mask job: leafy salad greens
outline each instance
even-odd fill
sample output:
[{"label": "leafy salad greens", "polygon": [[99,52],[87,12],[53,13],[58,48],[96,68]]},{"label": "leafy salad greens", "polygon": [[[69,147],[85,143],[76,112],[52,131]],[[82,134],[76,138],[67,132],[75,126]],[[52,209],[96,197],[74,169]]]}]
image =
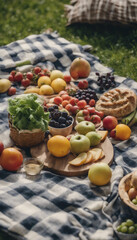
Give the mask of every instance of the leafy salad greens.
[{"label": "leafy salad greens", "polygon": [[26,95],[24,94],[23,96],[14,98],[9,100],[8,104],[9,102],[8,113],[9,111],[11,121],[13,126],[20,130],[26,130],[41,129],[42,131],[46,131],[48,127],[49,117],[49,113],[44,112],[44,109],[42,105],[42,101],[40,100],[36,94],[30,94]]}]

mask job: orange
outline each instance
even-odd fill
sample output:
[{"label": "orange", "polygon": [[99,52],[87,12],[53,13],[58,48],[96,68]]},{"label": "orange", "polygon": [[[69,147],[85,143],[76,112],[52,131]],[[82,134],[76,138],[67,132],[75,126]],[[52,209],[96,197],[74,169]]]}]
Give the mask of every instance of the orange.
[{"label": "orange", "polygon": [[67,155],[70,151],[70,144],[69,140],[65,137],[60,135],[56,135],[52,137],[48,140],[47,145],[49,152],[56,157],[63,157]]},{"label": "orange", "polygon": [[22,153],[15,148],[11,148],[13,147],[9,148],[5,148],[2,153],[0,157],[0,163],[3,169],[10,171],[17,171],[19,169],[23,162],[23,157]]},{"label": "orange", "polygon": [[115,129],[116,129],[116,138],[120,139],[121,140],[125,140],[129,139],[131,134],[131,130],[127,125],[123,124],[118,124]]},{"label": "orange", "polygon": [[51,86],[54,90],[55,93],[59,93],[60,91],[65,90],[66,86],[66,82],[62,79],[60,78],[56,78],[58,79],[53,80],[51,84]]}]

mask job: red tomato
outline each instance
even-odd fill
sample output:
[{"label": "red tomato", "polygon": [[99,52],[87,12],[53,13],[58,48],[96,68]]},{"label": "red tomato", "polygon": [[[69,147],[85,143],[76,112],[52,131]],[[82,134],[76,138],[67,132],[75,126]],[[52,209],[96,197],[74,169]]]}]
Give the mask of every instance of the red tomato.
[{"label": "red tomato", "polygon": [[75,105],[76,106],[72,106],[71,109],[71,113],[75,115],[75,113],[76,115],[79,110],[79,107]]},{"label": "red tomato", "polygon": [[101,118],[97,115],[92,115],[90,119],[92,123],[93,122],[95,124],[97,124],[101,122]]},{"label": "red tomato", "polygon": [[83,81],[80,81],[78,84],[78,86],[80,89],[84,89],[84,85]]},{"label": "red tomato", "polygon": [[84,89],[88,88],[88,81],[87,80],[83,80],[84,85]]},{"label": "red tomato", "polygon": [[80,108],[78,109],[83,109],[87,104],[88,103],[84,100],[80,100],[77,104],[77,106]]},{"label": "red tomato", "polygon": [[21,81],[21,85],[25,87],[25,88],[30,85],[30,80],[28,79],[24,79]]},{"label": "red tomato", "polygon": [[91,121],[91,117],[88,115],[84,117],[84,120],[87,121]]},{"label": "red tomato", "polygon": [[37,66],[37,67],[34,68],[34,73],[37,74],[41,72],[41,68]]},{"label": "red tomato", "polygon": [[65,107],[66,110],[70,112],[71,112],[72,105],[71,104],[67,104]]},{"label": "red tomato", "polygon": [[89,114],[94,114],[95,112],[95,108],[93,107],[88,108],[87,109],[89,112]]},{"label": "red tomato", "polygon": [[13,75],[9,75],[8,79],[12,82],[14,81],[14,76]]},{"label": "red tomato", "polygon": [[23,78],[23,74],[21,72],[17,72],[14,77],[14,81],[17,82],[21,82]]},{"label": "red tomato", "polygon": [[16,88],[14,87],[10,87],[7,93],[9,96],[15,95],[16,93]]},{"label": "red tomato", "polygon": [[95,101],[96,100],[92,99],[89,101],[89,105],[92,107],[96,106],[95,105]]},{"label": "red tomato", "polygon": [[66,83],[70,83],[71,79],[71,76],[69,75],[64,75],[64,79]]},{"label": "red tomato", "polygon": [[55,97],[54,99],[54,103],[58,105],[60,105],[62,102],[62,98],[60,97]]},{"label": "red tomato", "polygon": [[32,80],[33,76],[33,73],[29,72],[27,72],[26,77],[30,80]]},{"label": "red tomato", "polygon": [[62,100],[70,100],[71,98],[69,95],[65,94],[64,94],[61,96]]},{"label": "red tomato", "polygon": [[63,108],[64,107],[68,104],[69,104],[69,101],[67,100],[63,100],[62,103]]},{"label": "red tomato", "polygon": [[96,111],[95,109],[95,114],[99,116],[100,116],[101,120],[104,116],[104,113],[101,111]]},{"label": "red tomato", "polygon": [[14,70],[12,71],[11,71],[10,75],[12,75],[14,77],[16,73],[16,71]]},{"label": "red tomato", "polygon": [[86,109],[83,110],[83,115],[85,116],[89,115],[89,111]]},{"label": "red tomato", "polygon": [[69,101],[70,104],[74,106],[75,104],[76,106],[76,103],[80,100],[76,99],[78,98],[72,97]]}]

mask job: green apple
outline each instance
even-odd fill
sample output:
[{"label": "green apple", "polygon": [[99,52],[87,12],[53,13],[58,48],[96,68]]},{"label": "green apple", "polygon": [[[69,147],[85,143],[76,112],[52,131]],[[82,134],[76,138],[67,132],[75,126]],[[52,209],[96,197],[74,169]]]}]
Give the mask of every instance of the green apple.
[{"label": "green apple", "polygon": [[93,183],[94,185],[101,186],[106,185],[110,181],[112,174],[112,172],[109,166],[107,166],[109,165],[103,162],[99,162],[101,163],[96,163],[92,164],[88,172],[88,177],[92,184]]},{"label": "green apple", "polygon": [[83,121],[79,123],[78,123],[75,128],[75,129],[79,134],[83,134],[84,135],[91,131],[95,131],[95,125],[91,122],[87,121]]},{"label": "green apple", "polygon": [[77,117],[77,119],[76,119],[78,123],[84,121],[84,117]]},{"label": "green apple", "polygon": [[[84,120],[83,110],[80,110],[76,115],[76,120],[79,122],[83,121]],[[82,120],[82,119],[83,119],[83,120]]]},{"label": "green apple", "polygon": [[101,134],[100,136],[97,132],[93,131],[90,131],[92,132],[89,132],[85,135],[89,138],[90,142],[90,146],[95,146],[99,144],[101,140]]},{"label": "green apple", "polygon": [[83,152],[87,152],[89,150],[90,146],[90,140],[88,139],[89,138],[83,135],[78,134],[73,136],[72,136],[70,140],[71,152],[74,153],[78,154]]}]

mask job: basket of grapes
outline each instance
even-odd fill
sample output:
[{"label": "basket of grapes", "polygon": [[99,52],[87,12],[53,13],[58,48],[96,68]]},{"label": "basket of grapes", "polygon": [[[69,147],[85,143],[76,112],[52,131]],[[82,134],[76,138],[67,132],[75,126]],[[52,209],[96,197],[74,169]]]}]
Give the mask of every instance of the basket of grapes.
[{"label": "basket of grapes", "polygon": [[24,95],[19,95],[18,97],[10,99],[9,100],[8,112],[10,132],[10,136],[16,145],[20,147],[31,147],[40,143],[44,140],[45,136],[45,133],[48,127],[49,117],[49,112],[45,113],[44,111],[43,104],[43,99],[41,98],[36,94],[28,94]]}]

